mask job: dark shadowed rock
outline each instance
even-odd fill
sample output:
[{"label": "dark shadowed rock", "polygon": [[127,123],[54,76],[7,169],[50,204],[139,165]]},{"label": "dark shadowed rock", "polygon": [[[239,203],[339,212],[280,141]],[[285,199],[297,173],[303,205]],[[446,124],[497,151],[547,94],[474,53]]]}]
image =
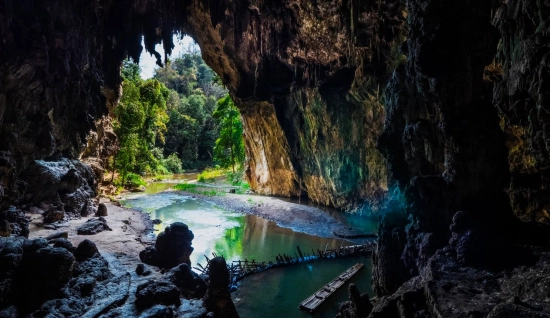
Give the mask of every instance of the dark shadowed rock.
[{"label": "dark shadowed rock", "polygon": [[102,217],[107,216],[108,214],[107,208],[105,204],[103,203],[99,203],[95,216]]},{"label": "dark shadowed rock", "polygon": [[192,271],[189,265],[184,263],[170,270],[169,276],[170,281],[176,285],[184,296],[188,298],[201,298],[205,295],[207,288],[207,284],[199,275]]},{"label": "dark shadowed rock", "polygon": [[64,248],[71,252],[75,252],[75,248],[69,240],[65,238],[56,238],[58,239],[49,240],[48,243],[52,244],[53,242],[53,247],[57,247]]},{"label": "dark shadowed rock", "polygon": [[175,308],[172,306],[156,305],[146,310],[141,313],[140,318],[171,318],[175,317]]},{"label": "dark shadowed rock", "polygon": [[52,207],[46,211],[42,214],[44,218],[43,221],[45,223],[51,223],[64,220],[65,212],[61,210],[56,207]]},{"label": "dark shadowed rock", "polygon": [[74,252],[74,257],[75,255],[76,260],[80,262],[92,257],[93,257],[99,253],[95,243],[87,239],[80,243]]},{"label": "dark shadowed rock", "polygon": [[48,242],[52,240],[60,238],[64,238],[67,239],[68,237],[68,232],[57,232],[55,233],[50,235],[46,237],[46,239]]},{"label": "dark shadowed rock", "polygon": [[47,246],[33,251],[32,247],[25,251],[25,258],[15,277],[15,282],[14,287],[16,291],[16,304],[20,309],[22,305],[27,310],[34,308],[45,300],[55,298],[57,291],[71,279],[74,267],[75,259],[72,253],[63,248],[58,248]]},{"label": "dark shadowed rock", "polygon": [[491,269],[502,269],[512,264],[513,258],[511,251],[512,247],[504,245],[506,241],[496,235],[490,228],[475,222],[472,216],[468,212],[460,211],[453,216],[453,222],[450,227],[452,235],[448,245],[455,249],[458,262],[463,265],[470,266],[485,267]]},{"label": "dark shadowed rock", "polygon": [[150,307],[155,304],[172,305],[180,306],[180,293],[176,286],[170,282],[164,281],[156,281],[150,280],[145,283],[138,286],[135,294],[136,298],[135,303],[137,308],[141,310]]},{"label": "dark shadowed rock", "polygon": [[355,284],[351,283],[348,287],[349,298],[350,300],[340,304],[339,312],[336,317],[339,318],[365,318],[369,315],[372,310],[373,306],[370,301],[368,294],[361,294]]},{"label": "dark shadowed rock", "polygon": [[8,207],[0,212],[0,220],[2,227],[3,236],[8,236],[12,234],[18,236],[28,237],[29,233],[29,226],[28,228],[29,221],[21,210],[13,206]]},{"label": "dark shadowed rock", "polygon": [[229,291],[229,280],[230,278],[225,259],[221,257],[216,257],[209,262],[209,274],[210,280],[206,294],[204,298],[204,301],[206,308],[209,312],[213,312],[216,317],[239,317]]},{"label": "dark shadowed rock", "polygon": [[106,230],[110,231],[112,230],[107,224],[107,220],[102,217],[98,217],[100,218],[93,218],[89,220],[83,224],[78,227],[77,228],[77,233],[80,235],[93,235]]},{"label": "dark shadowed rock", "polygon": [[144,251],[140,252],[140,257],[141,261],[147,264],[164,268],[172,268],[183,263],[190,265],[190,261],[189,257],[193,250],[191,244],[194,236],[191,230],[189,230],[188,226],[181,222],[175,222],[166,228],[163,232],[159,234],[153,247],[147,247]]},{"label": "dark shadowed rock", "polygon": [[13,306],[10,306],[1,310],[0,311],[0,318],[14,318],[19,317],[17,308],[16,307],[12,305]]},{"label": "dark shadowed rock", "polygon": [[151,274],[152,273],[150,269],[148,268],[143,264],[138,264],[136,267],[136,274],[142,276],[147,276]]}]

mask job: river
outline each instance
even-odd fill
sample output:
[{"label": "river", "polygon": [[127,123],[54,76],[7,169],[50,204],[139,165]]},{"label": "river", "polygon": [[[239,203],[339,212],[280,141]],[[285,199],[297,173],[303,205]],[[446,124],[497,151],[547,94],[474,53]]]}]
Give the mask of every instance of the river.
[{"label": "river", "polygon": [[[300,246],[301,250],[309,253],[313,250],[338,247],[353,244],[343,240],[324,238],[293,231],[279,226],[273,222],[251,215],[246,215],[225,210],[195,198],[170,191],[158,192],[170,188],[174,183],[153,183],[145,193],[126,195],[121,203],[126,206],[150,214],[151,219],[159,219],[163,222],[155,227],[156,235],[172,222],[180,221],[186,223],[195,235],[193,242],[194,252],[190,255],[193,266],[206,263],[205,255],[211,257],[212,253],[224,256],[228,262],[236,260],[275,261],[275,256],[280,253],[292,254],[296,252],[296,247]],[[373,295],[370,283],[372,268],[371,258],[363,256],[328,260],[318,260],[303,264],[284,268],[270,270],[246,278],[239,283],[239,288],[232,294],[238,310],[242,318],[255,317],[307,317],[311,315],[298,311],[298,304],[318,289],[355,263],[362,262],[366,267],[349,281],[356,283],[361,291]],[[329,298],[313,316],[318,317],[334,317],[338,308],[338,303],[348,299],[346,288],[342,288],[337,293]],[[341,218],[355,224],[360,223],[356,217],[352,218],[344,216]],[[364,219],[370,229],[375,225]]]}]

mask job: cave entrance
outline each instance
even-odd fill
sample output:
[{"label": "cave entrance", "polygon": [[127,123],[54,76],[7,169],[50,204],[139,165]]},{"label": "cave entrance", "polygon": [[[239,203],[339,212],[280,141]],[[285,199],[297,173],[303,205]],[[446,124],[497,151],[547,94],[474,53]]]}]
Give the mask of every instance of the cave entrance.
[{"label": "cave entrance", "polygon": [[130,189],[142,187],[146,184],[144,179],[163,179],[170,175],[177,175],[187,171],[199,172],[199,181],[220,183],[224,185],[248,187],[243,180],[244,154],[243,129],[241,116],[217,74],[202,59],[200,48],[190,36],[179,37],[175,35],[173,41],[175,46],[170,56],[166,56],[163,66],[157,65],[157,56],[165,56],[162,44],[155,46],[157,53],[151,54],[143,49],[138,65],[130,59],[124,61],[121,69],[123,92],[120,101],[112,113],[114,129],[119,141],[119,147],[109,160],[110,168],[106,176],[115,186]]}]

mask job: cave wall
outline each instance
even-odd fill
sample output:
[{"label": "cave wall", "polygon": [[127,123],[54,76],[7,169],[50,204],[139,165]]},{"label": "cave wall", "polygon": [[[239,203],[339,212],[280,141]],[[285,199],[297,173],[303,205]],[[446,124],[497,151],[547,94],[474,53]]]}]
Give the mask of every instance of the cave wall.
[{"label": "cave wall", "polygon": [[[448,227],[466,218],[468,224],[482,224],[505,241],[516,240],[517,217],[525,222],[548,223],[548,166],[549,156],[548,107],[550,92],[549,1],[452,1],[421,0],[409,1],[307,0],[285,1],[128,0],[116,1],[6,1],[0,7],[0,210],[16,204],[31,204],[40,188],[32,178],[54,175],[53,182],[67,181],[56,192],[62,202],[50,202],[60,208],[78,191],[93,196],[92,171],[71,166],[80,155],[101,160],[114,148],[105,140],[114,140],[106,116],[120,97],[120,62],[127,57],[139,59],[142,35],[147,49],[163,63],[154,46],[162,41],[166,52],[171,53],[173,33],[190,34],[200,45],[204,60],[219,74],[242,113],[248,161],[246,174],[254,191],[265,194],[289,196],[306,195],[318,203],[351,209],[363,201],[375,204],[388,196],[388,188],[395,187],[402,196],[391,202],[382,218],[374,270],[375,288],[379,294],[392,294],[407,280],[423,271],[436,251],[448,245],[459,229]],[[78,208],[89,208],[78,197]]]},{"label": "cave wall", "polygon": [[[408,4],[407,63],[396,70],[386,89],[386,106],[387,114],[384,131],[380,139],[380,146],[390,166],[390,175],[403,193],[404,205],[397,206],[382,219],[378,251],[375,257],[374,286],[379,294],[392,294],[405,282],[423,271],[436,251],[450,244],[458,250],[466,245],[488,254],[511,242],[545,243],[545,234],[538,236],[540,227],[536,224],[518,222],[518,217],[525,222],[547,223],[545,208],[547,204],[545,170],[546,150],[544,98],[548,91],[544,84],[548,76],[548,5],[534,1],[479,2],[461,1],[446,3],[435,1],[415,1]],[[468,226],[483,226],[483,232],[499,237],[490,248],[484,245],[490,239],[481,235],[475,238],[471,229],[459,240],[450,227],[459,210],[472,219]],[[488,260],[482,266],[496,266]]]},{"label": "cave wall", "polygon": [[550,127],[548,123],[550,119],[550,35],[548,31],[550,27],[550,3],[534,1],[509,1],[494,11],[492,23],[501,33],[501,39],[496,57],[489,74],[495,79],[494,100],[501,119],[501,126],[506,135],[506,144],[509,150],[508,160],[511,176],[509,189],[510,203],[515,214],[525,221],[534,221],[550,225],[549,176],[550,158]]},{"label": "cave wall", "polygon": [[[252,189],[261,194],[292,196],[305,195],[315,202],[353,210],[363,202],[378,204],[387,194],[387,175],[386,164],[376,146],[377,140],[382,131],[385,112],[381,100],[380,84],[387,80],[401,55],[396,48],[401,41],[405,17],[402,4],[395,0],[383,4],[373,1],[298,1],[294,2],[250,1],[209,4],[210,15],[191,14],[185,30],[197,40],[202,50],[203,58],[224,80],[241,111],[245,127],[245,139],[248,162],[246,174]],[[189,11],[203,11],[202,2],[192,2]]]},{"label": "cave wall", "polygon": [[[17,202],[24,190],[16,190],[16,186],[25,182],[18,177],[34,159],[90,157],[98,174],[105,157],[116,148],[106,115],[115,106],[120,94],[120,61],[127,57],[138,60],[142,49],[141,38],[143,34],[146,49],[162,64],[163,57],[154,50],[155,44],[162,42],[167,53],[173,48],[172,33],[190,34],[200,45],[204,60],[218,73],[241,109],[247,130],[245,136],[249,161],[247,173],[252,189],[259,193],[286,196],[306,195],[318,202],[339,207],[354,208],[365,197],[376,203],[384,197],[387,189],[386,166],[375,143],[382,130],[384,111],[381,101],[381,88],[394,67],[405,18],[402,5],[398,0],[380,4],[375,1],[280,2],[276,1],[126,1],[95,1],[82,5],[55,1],[44,3],[7,1],[2,7],[2,80],[1,96],[2,140],[0,150],[4,151],[6,175],[3,186],[6,205]],[[17,167],[11,168],[10,161],[17,162]],[[21,25],[35,25],[34,29]]]}]

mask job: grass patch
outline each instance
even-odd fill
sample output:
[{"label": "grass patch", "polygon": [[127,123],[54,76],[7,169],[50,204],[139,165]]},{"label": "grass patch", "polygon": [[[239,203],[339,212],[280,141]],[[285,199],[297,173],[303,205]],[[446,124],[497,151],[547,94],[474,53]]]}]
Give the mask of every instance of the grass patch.
[{"label": "grass patch", "polygon": [[178,184],[176,184],[173,188],[177,190],[188,191],[196,190],[197,186],[196,184],[182,183]]},{"label": "grass patch", "polygon": [[153,178],[155,181],[162,181],[166,179],[169,179],[173,177],[173,174],[160,174],[158,175],[154,175]]},{"label": "grass patch", "polygon": [[211,182],[218,178],[226,176],[226,175],[228,171],[227,169],[215,168],[208,168],[198,175],[197,180],[200,182]]},{"label": "grass patch", "polygon": [[212,189],[204,187],[200,187],[200,186],[196,184],[180,183],[182,184],[178,184],[173,187],[174,189],[202,195],[207,196],[221,196],[225,195],[225,192],[221,191],[217,191],[216,189]]}]

